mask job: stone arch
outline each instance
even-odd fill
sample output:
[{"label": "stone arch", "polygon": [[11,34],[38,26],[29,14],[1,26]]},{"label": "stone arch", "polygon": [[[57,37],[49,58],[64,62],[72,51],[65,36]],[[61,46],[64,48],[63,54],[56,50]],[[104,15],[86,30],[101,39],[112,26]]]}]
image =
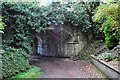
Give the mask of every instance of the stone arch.
[{"label": "stone arch", "polygon": [[62,57],[69,56],[76,54],[85,46],[85,43],[84,38],[81,32],[80,31],[76,31],[71,28],[72,27],[65,26],[65,27],[63,26],[61,27],[55,27],[55,28],[51,30],[47,30],[46,32],[42,32],[42,33],[36,35],[37,43],[35,51],[36,53],[44,56],[58,56]]}]

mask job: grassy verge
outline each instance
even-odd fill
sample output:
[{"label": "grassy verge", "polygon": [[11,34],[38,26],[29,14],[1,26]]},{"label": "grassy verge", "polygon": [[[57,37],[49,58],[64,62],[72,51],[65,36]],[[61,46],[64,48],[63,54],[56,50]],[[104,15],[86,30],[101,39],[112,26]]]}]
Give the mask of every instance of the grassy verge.
[{"label": "grassy verge", "polygon": [[37,67],[32,67],[32,68],[28,70],[25,72],[20,73],[12,77],[7,79],[8,80],[12,80],[19,79],[30,78],[28,79],[33,78],[40,78],[40,76],[42,73],[41,69]]}]

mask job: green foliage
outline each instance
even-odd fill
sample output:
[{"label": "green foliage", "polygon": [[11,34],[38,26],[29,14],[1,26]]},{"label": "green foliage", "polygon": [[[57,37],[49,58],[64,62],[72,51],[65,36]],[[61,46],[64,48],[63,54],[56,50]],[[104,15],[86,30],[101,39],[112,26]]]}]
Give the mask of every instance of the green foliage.
[{"label": "green foliage", "polygon": [[[91,19],[92,12],[95,8],[96,6],[100,5],[97,3],[97,5],[94,3],[85,3],[87,4],[82,3],[72,2],[64,3],[54,2],[48,6],[44,7],[40,7],[39,4],[40,3],[20,3],[22,2],[16,3],[12,3],[4,2],[6,3],[2,3],[2,11],[4,19],[3,20],[6,24],[8,26],[6,26],[4,31],[5,33],[3,37],[3,43],[16,48],[22,48],[28,53],[30,53],[31,49],[31,44],[33,41],[33,39],[37,33],[38,35],[42,30],[43,32],[45,31],[52,25],[57,26],[62,25],[68,23],[75,27],[80,27],[83,33],[85,33],[90,36],[89,34],[96,34],[96,33],[98,30],[99,25],[95,26],[96,23],[93,23]],[[93,24],[95,25],[92,25]],[[95,35],[94,36],[95,38]]]},{"label": "green foliage", "polygon": [[[114,24],[116,22],[110,17],[107,18],[108,20],[103,25],[104,26],[104,29],[103,31],[105,35],[105,40],[106,40],[106,43],[108,48],[109,47],[110,48],[117,45],[118,44],[118,41],[117,38],[115,37],[115,35],[114,35],[115,33],[113,33],[113,31],[111,27],[112,24]],[[112,34],[113,33],[113,34]]]},{"label": "green foliage", "polygon": [[96,9],[95,13],[93,17],[93,21],[101,23],[103,22],[103,20],[109,16],[110,16],[114,19],[118,18],[119,16],[118,17],[119,12],[118,14],[118,8],[119,10],[118,4],[105,4],[98,6]]},{"label": "green foliage", "polygon": [[17,78],[21,78],[19,79],[24,78],[40,78],[40,76],[42,73],[41,69],[37,67],[33,67],[31,68],[25,72],[22,72],[10,78],[7,79],[9,80],[13,80]]},{"label": "green foliage", "polygon": [[[4,32],[6,33],[3,36],[3,43],[16,48],[20,48],[24,49],[27,53],[30,53],[31,49],[31,45],[30,47],[33,37],[35,31],[40,32],[40,28],[39,30],[38,26],[41,26],[40,23],[36,23],[37,22],[43,22],[42,21],[41,19],[40,21],[39,18],[36,20],[36,19],[37,15],[31,15],[33,14],[32,9],[37,8],[37,4],[36,3],[32,4],[33,3],[29,4],[31,3],[3,3],[2,6],[2,8],[4,19],[3,21],[5,22],[7,26],[6,25]],[[36,28],[36,24],[37,24],[37,26]]]},{"label": "green foliage", "polygon": [[3,77],[3,78],[8,77],[9,77],[16,74],[17,73],[22,72],[20,71],[25,71],[30,68],[28,60],[25,58],[21,49],[15,49],[9,46],[7,46],[3,48],[5,50],[3,51],[5,52],[1,53],[2,57],[2,69],[1,67],[2,71],[1,69]]},{"label": "green foliage", "polygon": [[[89,35],[86,37],[89,37],[91,33],[92,37],[94,36],[94,38],[98,37],[99,36],[96,36],[100,33],[98,29],[100,28],[100,25],[95,23],[95,22],[92,21],[93,12],[95,8],[99,5],[99,2],[86,2],[80,3],[82,2],[76,3],[77,2],[71,3],[73,2],[69,3],[65,3],[62,5],[66,7],[63,8],[65,9],[64,12],[65,16],[65,20],[64,21],[69,23],[70,24],[75,27],[80,27],[82,32],[86,34],[87,35]],[[97,35],[95,35],[96,33]]]},{"label": "green foliage", "polygon": [[103,30],[105,37],[106,43],[108,48],[112,49],[113,47],[117,45],[120,40],[120,27],[118,26],[120,26],[119,22],[119,18],[120,12],[119,4],[115,3],[113,4],[108,4],[102,5],[98,7],[96,12],[95,13],[93,17],[93,21],[100,22],[98,23],[103,23],[101,28],[99,29],[102,30]]},{"label": "green foliage", "polygon": [[70,2],[66,3],[54,2],[48,6],[44,7],[41,8],[43,13],[43,15],[46,19],[46,21],[49,26],[52,25],[58,26],[61,25],[68,23],[75,27],[81,27],[82,31],[84,32],[88,31],[89,28],[91,28],[91,23],[89,21],[89,16],[87,12],[86,11],[85,5],[82,3]]},{"label": "green foliage", "polygon": [[97,40],[96,42],[98,46],[102,46],[104,44],[104,40]]},{"label": "green foliage", "polygon": [[[93,15],[92,11],[94,11],[94,10],[99,4],[96,5],[95,3],[82,3],[72,2],[64,3],[54,2],[51,4],[45,7],[41,7],[40,8],[39,3],[31,3],[13,2],[15,3],[8,2],[4,2],[0,5],[2,5],[3,22],[7,25],[4,30],[3,40],[3,44],[4,44],[15,49],[13,50],[7,48],[5,49],[5,53],[1,56],[3,56],[3,65],[4,63],[3,71],[4,77],[7,77],[15,74],[16,73],[21,71],[21,70],[25,71],[28,66],[28,62],[27,59],[29,55],[28,52],[29,54],[32,50],[32,48],[31,44],[36,36],[36,34],[41,34],[39,33],[44,32],[52,25],[56,26],[56,27],[60,25],[69,24],[74,27],[79,27],[84,34],[85,32],[88,36],[91,32],[91,34],[96,34],[96,31],[97,33],[99,26],[100,28],[99,23],[96,27],[96,23],[94,23],[91,19],[91,15]],[[18,62],[20,63],[17,63]]]},{"label": "green foliage", "polygon": [[6,26],[4,22],[2,22],[2,17],[0,15],[0,30],[3,30],[5,26]]},{"label": "green foliage", "polygon": [[98,58],[104,60],[110,61],[114,59],[115,57],[110,53],[106,53],[99,55]]}]

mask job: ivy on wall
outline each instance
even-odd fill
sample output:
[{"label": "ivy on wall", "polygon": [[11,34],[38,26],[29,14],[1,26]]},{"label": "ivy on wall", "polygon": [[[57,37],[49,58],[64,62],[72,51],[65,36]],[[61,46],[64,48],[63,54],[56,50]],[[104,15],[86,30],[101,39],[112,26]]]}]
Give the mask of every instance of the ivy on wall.
[{"label": "ivy on wall", "polygon": [[[97,32],[100,26],[98,23],[96,27],[96,23],[92,21],[91,15],[93,15],[92,11],[100,4],[98,3],[84,3],[70,2],[66,3],[54,2],[51,4],[45,7],[44,6],[42,7],[39,6],[39,3],[29,3],[15,2],[13,3],[9,2],[5,2],[0,4],[2,7],[2,11],[3,21],[6,25],[6,26],[4,30],[3,41],[4,46],[3,47],[5,51],[4,55],[3,53],[4,58],[3,59],[4,63],[3,70],[4,77],[12,76],[13,75],[23,70],[23,71],[30,67],[29,66],[27,59],[29,55],[27,54],[32,52],[32,46],[31,44],[36,36],[35,35],[45,31],[48,30],[51,25],[53,25],[57,27],[59,27],[59,25],[63,25],[67,23],[68,23],[72,26],[81,28],[82,33],[84,33],[88,35],[86,36],[91,36],[88,34],[93,34],[93,35],[97,34]],[[19,61],[19,63],[16,63],[16,61]],[[11,61],[7,61],[7,59],[9,60]],[[11,66],[14,65],[16,66]],[[95,35],[94,37],[96,37]],[[9,74],[8,72],[9,70]]]},{"label": "ivy on wall", "polygon": [[20,3],[3,3],[2,6],[2,13],[4,17],[4,20],[3,20],[7,25],[7,27],[5,27],[5,31],[6,35],[11,33],[10,41],[6,40],[6,43],[9,43],[7,44],[16,48],[18,48],[23,47],[28,53],[30,48],[31,47],[28,47],[32,41],[35,36],[33,36],[37,33],[41,33],[39,32],[47,30],[49,26],[54,24],[56,26],[62,25],[66,23],[66,22],[70,24],[75,27],[80,27],[83,33],[87,34],[89,36],[90,36],[89,34],[97,34],[98,28],[100,25],[99,24],[95,25],[96,23],[93,22],[91,18],[92,12],[99,4],[98,2],[96,6],[96,3],[80,3],[72,2],[66,3],[54,2],[48,6],[44,7],[40,7],[39,4],[40,3],[22,3],[18,2]]}]

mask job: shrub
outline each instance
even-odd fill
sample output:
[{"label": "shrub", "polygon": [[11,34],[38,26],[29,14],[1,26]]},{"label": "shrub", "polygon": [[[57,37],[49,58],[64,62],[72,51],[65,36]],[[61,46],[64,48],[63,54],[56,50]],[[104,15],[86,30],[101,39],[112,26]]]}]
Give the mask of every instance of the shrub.
[{"label": "shrub", "polygon": [[119,37],[119,33],[118,32],[116,33],[114,29],[113,31],[111,25],[115,23],[117,21],[115,21],[110,17],[106,18],[109,19],[102,25],[104,26],[104,30],[103,31],[105,35],[105,39],[106,41],[107,47],[111,49],[112,48],[118,44],[118,38],[116,37]]},{"label": "shrub", "polygon": [[115,57],[110,53],[105,53],[101,54],[97,57],[100,59],[110,61],[114,59]]},{"label": "shrub", "polygon": [[119,20],[120,11],[119,4],[115,3],[110,3],[112,4],[105,4],[98,7],[97,8],[97,9],[93,17],[93,21],[97,22],[102,23],[102,27],[99,29],[103,31],[105,36],[106,44],[109,49],[111,49],[117,45],[120,40],[120,26],[119,22],[120,18]]},{"label": "shrub", "polygon": [[4,78],[9,77],[16,74],[17,73],[22,72],[20,71],[25,71],[29,68],[30,68],[28,61],[23,55],[22,53],[21,55],[21,50],[19,49],[15,49],[9,46],[10,47],[7,46],[3,48],[4,50],[4,52],[2,54],[2,71],[1,69],[3,77]]}]

